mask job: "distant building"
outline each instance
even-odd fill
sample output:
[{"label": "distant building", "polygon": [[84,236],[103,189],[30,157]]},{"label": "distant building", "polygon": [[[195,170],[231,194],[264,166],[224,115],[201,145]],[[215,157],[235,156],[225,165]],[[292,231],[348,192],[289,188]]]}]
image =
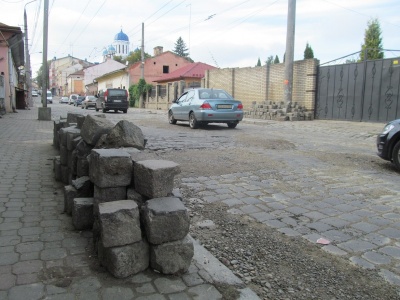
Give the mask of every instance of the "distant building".
[{"label": "distant building", "polygon": [[155,80],[155,82],[161,84],[166,85],[166,84],[178,81],[184,81],[187,88],[194,87],[201,87],[201,81],[205,76],[205,72],[208,70],[216,69],[216,67],[204,63],[198,62],[196,63],[191,63],[184,66],[183,67],[161,77]]},{"label": "distant building", "polygon": [[[144,61],[144,78],[147,83],[151,84],[166,75],[191,63],[190,61],[170,51],[163,52],[163,47],[158,46],[154,48],[154,57],[148,58]],[[129,67],[130,81],[130,85],[137,84],[141,76],[141,61],[133,64]]]},{"label": "distant building", "polygon": [[[49,68],[49,88],[53,95],[67,96],[72,93],[78,93],[70,84],[68,87],[68,76],[81,70],[88,67],[93,65],[93,63],[68,55],[67,57],[59,58],[54,57],[50,63]],[[77,90],[81,91],[80,86]]]},{"label": "distant building", "polygon": [[16,108],[25,108],[24,81],[25,81],[24,74],[19,71],[24,65],[24,47],[23,34],[20,27],[9,26],[0,22],[0,101],[0,115],[8,112],[15,111]]},{"label": "distant building", "polygon": [[[110,58],[107,58],[106,61],[100,64],[97,64],[83,70],[84,74],[84,82],[85,90],[87,95],[95,95],[98,91],[98,83],[97,79],[102,78],[102,84],[108,87],[119,88],[127,87],[128,83],[129,83],[127,79],[128,77],[125,70],[126,66]],[[113,73],[115,77],[120,75],[118,85],[116,80],[112,79],[103,76],[110,73]],[[119,73],[124,70],[125,74]],[[104,80],[107,82],[103,82]]]},{"label": "distant building", "polygon": [[106,47],[105,48],[103,52],[103,61],[107,61],[107,58],[111,58],[114,56],[121,56],[122,58],[126,58],[129,54],[129,37],[122,30],[114,36],[114,40],[111,45],[110,45]]}]

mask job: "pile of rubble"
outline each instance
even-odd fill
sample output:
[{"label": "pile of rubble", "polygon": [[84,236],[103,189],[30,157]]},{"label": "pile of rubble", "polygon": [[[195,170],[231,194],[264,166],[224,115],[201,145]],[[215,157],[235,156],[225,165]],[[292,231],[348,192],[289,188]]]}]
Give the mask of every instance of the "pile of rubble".
[{"label": "pile of rubble", "polygon": [[244,114],[245,118],[282,121],[292,121],[313,120],[314,117],[313,112],[308,111],[304,107],[300,106],[297,102],[291,103],[282,102],[278,103],[271,101],[264,101],[260,104],[255,103],[257,102],[253,102],[251,109],[245,111]]},{"label": "pile of rubble", "polygon": [[193,243],[188,235],[190,223],[189,214],[182,202],[178,192],[173,189],[174,176],[180,173],[180,166],[171,161],[157,160],[141,160],[140,152],[145,148],[146,141],[140,128],[128,121],[122,120],[115,125],[103,115],[87,116],[69,113],[66,119],[54,121],[54,146],[60,150],[60,156],[56,156],[54,160],[55,179],[64,183],[64,208],[66,213],[72,216],[72,223],[76,230],[92,230],[95,249],[101,264],[113,275],[118,278],[124,278],[142,271],[150,267],[164,274],[182,274],[188,270],[194,253]]}]

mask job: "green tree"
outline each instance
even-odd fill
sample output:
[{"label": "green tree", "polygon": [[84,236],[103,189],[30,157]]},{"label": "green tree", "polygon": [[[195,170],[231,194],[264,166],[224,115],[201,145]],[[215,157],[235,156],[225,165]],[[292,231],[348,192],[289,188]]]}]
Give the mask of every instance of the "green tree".
[{"label": "green tree", "polygon": [[123,56],[119,56],[115,55],[114,57],[113,55],[113,59],[118,62],[123,63],[124,63],[124,61],[122,57]]},{"label": "green tree", "polygon": [[367,28],[365,31],[364,42],[361,46],[360,61],[366,60],[381,59],[384,57],[381,34],[382,34],[379,21],[376,17],[368,21]]},{"label": "green tree", "polygon": [[[126,56],[125,62],[127,61],[130,63],[128,64],[133,64],[139,61],[141,61],[141,50],[138,48],[133,51],[131,51],[127,57]],[[152,56],[145,52],[144,55],[144,59],[150,58]]]},{"label": "green tree", "polygon": [[182,57],[186,57],[185,58],[189,57],[188,48],[186,48],[186,44],[185,43],[181,37],[179,37],[175,44],[175,49],[172,51],[176,54]]},{"label": "green tree", "polygon": [[304,59],[310,59],[314,58],[314,54],[312,48],[307,41],[306,47],[304,53]]},{"label": "green tree", "polygon": [[151,84],[147,84],[145,80],[143,79],[139,79],[138,83],[130,86],[129,88],[130,102],[130,106],[133,107],[138,107],[140,96],[143,95],[143,97],[152,89],[152,85]]},{"label": "green tree", "polygon": [[[47,87],[49,87],[49,80],[48,73],[46,79],[44,77],[43,66],[42,64],[36,74],[36,77],[34,79],[37,83],[40,88],[42,88],[45,82],[45,80],[47,80]],[[50,66],[51,61],[49,61],[48,60],[47,65]]]},{"label": "green tree", "polygon": [[262,66],[261,65],[261,61],[259,57],[256,65],[256,67]]},{"label": "green tree", "polygon": [[279,57],[276,55],[273,63],[275,64],[279,64],[280,62]]},{"label": "green tree", "polygon": [[274,62],[274,58],[272,55],[268,57],[266,61],[266,64],[269,65],[273,64]]}]

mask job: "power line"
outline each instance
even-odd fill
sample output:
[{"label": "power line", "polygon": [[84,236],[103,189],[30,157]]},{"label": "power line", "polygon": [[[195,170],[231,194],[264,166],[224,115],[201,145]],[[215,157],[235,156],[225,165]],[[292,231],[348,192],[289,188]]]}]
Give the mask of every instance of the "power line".
[{"label": "power line", "polygon": [[83,15],[89,5],[92,0],[89,0],[81,13],[79,17],[69,32],[64,40],[64,41],[55,52],[57,55],[57,53],[60,49],[65,43],[68,39],[68,38],[73,31]]},{"label": "power line", "polygon": [[74,44],[80,37],[86,29],[91,22],[101,9],[107,1],[108,0],[104,0],[104,1],[100,6],[96,12],[90,20],[86,25],[82,31],[80,33],[73,43]]}]

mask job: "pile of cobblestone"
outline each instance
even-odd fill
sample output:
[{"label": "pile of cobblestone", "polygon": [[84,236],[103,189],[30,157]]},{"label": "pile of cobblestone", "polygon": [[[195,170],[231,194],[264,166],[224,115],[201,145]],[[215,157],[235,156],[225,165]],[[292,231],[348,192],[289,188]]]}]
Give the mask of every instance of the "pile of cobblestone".
[{"label": "pile of cobblestone", "polygon": [[84,116],[69,114],[66,120],[54,121],[54,146],[60,149],[60,155],[54,159],[55,179],[67,184],[64,188],[64,208],[66,213],[72,216],[73,224],[76,230],[93,230],[94,247],[100,262],[116,278],[125,278],[143,271],[149,267],[163,274],[183,274],[188,270],[194,254],[193,242],[188,235],[190,222],[188,213],[180,198],[173,195],[174,176],[180,173],[180,166],[171,161],[157,160],[142,160],[140,154],[145,146],[145,140],[139,127],[125,120],[120,121],[116,125],[102,116]]},{"label": "pile of cobblestone", "polygon": [[266,120],[287,121],[292,121],[313,120],[313,112],[307,111],[307,109],[297,104],[297,102],[291,103],[280,102],[278,103],[271,101],[264,101],[258,105],[255,101],[250,109],[244,112],[245,118],[262,119]]}]

